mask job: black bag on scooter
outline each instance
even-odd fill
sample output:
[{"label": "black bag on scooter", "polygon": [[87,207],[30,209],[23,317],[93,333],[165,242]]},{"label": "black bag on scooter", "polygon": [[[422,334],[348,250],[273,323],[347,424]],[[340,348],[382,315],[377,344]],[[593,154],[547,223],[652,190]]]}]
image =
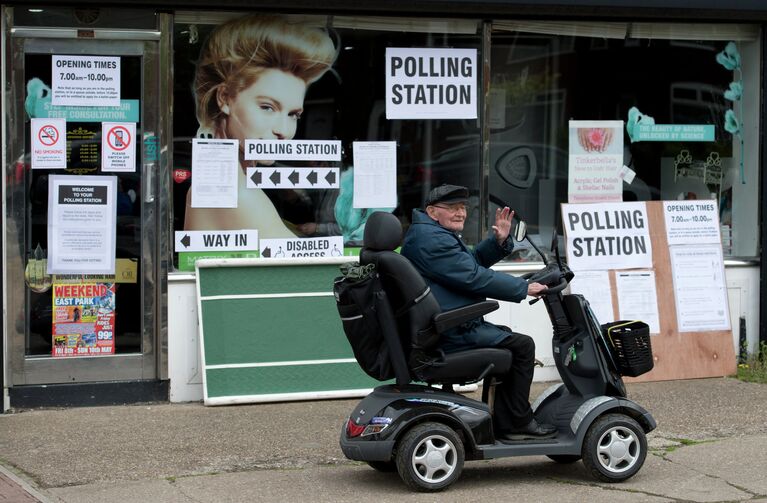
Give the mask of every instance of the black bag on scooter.
[{"label": "black bag on scooter", "polygon": [[405,361],[401,344],[390,305],[374,264],[362,266],[355,263],[348,263],[340,266],[342,275],[334,280],[334,295],[345,334],[351,346],[356,359],[363,370],[374,379],[383,381],[396,377],[396,371],[393,362]]}]

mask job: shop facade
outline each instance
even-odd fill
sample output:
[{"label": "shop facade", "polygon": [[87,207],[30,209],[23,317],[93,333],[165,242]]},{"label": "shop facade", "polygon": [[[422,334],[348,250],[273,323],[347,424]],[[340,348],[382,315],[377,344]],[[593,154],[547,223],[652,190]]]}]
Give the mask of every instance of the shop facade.
[{"label": "shop facade", "polygon": [[[714,200],[717,204],[734,347],[754,352],[767,337],[761,321],[763,208],[764,26],[767,10],[757,2],[736,1],[724,8],[700,1],[602,2],[584,0],[570,3],[412,2],[406,4],[331,2],[324,6],[295,2],[252,9],[246,2],[229,1],[223,10],[208,3],[167,1],[160,7],[137,2],[85,3],[4,3],[2,12],[3,132],[3,408],[201,399],[195,259],[210,257],[278,258],[358,253],[367,216],[374,211],[393,211],[406,229],[430,189],[444,182],[468,186],[472,195],[463,239],[473,245],[483,238],[498,207],[511,205],[528,223],[533,240],[546,247],[556,231],[564,248],[559,205],[606,190],[622,201]],[[569,121],[622,121],[619,155],[628,175],[611,185],[595,179],[579,186],[570,164]],[[545,356],[551,331],[525,303],[504,306],[494,320],[532,334]],[[541,267],[530,247],[521,246],[498,269],[520,275]],[[653,125],[669,125],[643,137],[639,130]],[[287,146],[305,150],[305,157],[292,157]],[[256,63],[255,46],[270,60]],[[687,126],[696,132],[673,136]]]}]

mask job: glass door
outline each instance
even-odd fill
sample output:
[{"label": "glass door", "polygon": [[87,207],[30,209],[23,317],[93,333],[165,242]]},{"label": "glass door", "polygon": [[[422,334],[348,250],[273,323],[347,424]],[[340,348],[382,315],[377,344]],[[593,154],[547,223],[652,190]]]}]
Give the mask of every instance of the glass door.
[{"label": "glass door", "polygon": [[162,355],[158,354],[158,335],[161,331],[160,287],[157,191],[160,77],[159,32],[147,30],[88,30],[53,28],[13,28],[11,32],[11,66],[5,70],[12,90],[5,100],[11,117],[6,160],[6,298],[8,310],[10,385],[157,379]]}]

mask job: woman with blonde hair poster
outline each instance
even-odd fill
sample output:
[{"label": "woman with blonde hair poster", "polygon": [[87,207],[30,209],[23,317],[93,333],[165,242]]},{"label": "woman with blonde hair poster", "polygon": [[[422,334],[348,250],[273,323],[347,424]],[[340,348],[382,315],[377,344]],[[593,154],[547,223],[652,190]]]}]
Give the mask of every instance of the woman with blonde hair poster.
[{"label": "woman with blonde hair poster", "polygon": [[196,114],[200,127],[197,138],[237,139],[240,146],[237,188],[238,204],[236,208],[196,208],[191,206],[191,189],[187,195],[184,228],[188,230],[217,230],[258,229],[260,238],[274,238],[295,237],[294,233],[284,224],[273,203],[261,189],[246,188],[246,167],[273,164],[273,160],[244,161],[243,152],[245,140],[289,140],[295,136],[308,86],[322,77],[334,63],[337,53],[331,38],[324,30],[273,16],[248,16],[229,21],[217,27],[208,38],[197,62],[194,84]]}]

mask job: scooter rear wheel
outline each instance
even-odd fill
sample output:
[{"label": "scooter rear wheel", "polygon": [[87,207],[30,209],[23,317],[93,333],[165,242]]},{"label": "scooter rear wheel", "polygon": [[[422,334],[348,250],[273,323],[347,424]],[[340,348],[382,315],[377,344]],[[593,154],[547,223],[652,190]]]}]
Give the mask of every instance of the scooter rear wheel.
[{"label": "scooter rear wheel", "polygon": [[582,460],[588,470],[596,479],[606,482],[620,482],[626,480],[638,472],[645,460],[647,452],[647,443],[644,431],[640,425],[632,418],[623,414],[608,414],[597,419],[589,428],[585,437],[582,449]]},{"label": "scooter rear wheel", "polygon": [[417,425],[407,432],[399,443],[396,456],[396,463],[399,474],[405,484],[411,489],[424,492],[441,490],[453,483],[460,475],[462,470],[465,456],[464,447],[459,437],[453,429],[443,424],[434,422],[428,422]]}]

